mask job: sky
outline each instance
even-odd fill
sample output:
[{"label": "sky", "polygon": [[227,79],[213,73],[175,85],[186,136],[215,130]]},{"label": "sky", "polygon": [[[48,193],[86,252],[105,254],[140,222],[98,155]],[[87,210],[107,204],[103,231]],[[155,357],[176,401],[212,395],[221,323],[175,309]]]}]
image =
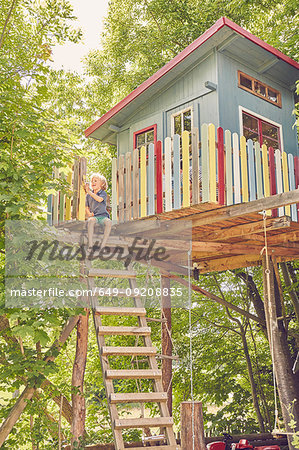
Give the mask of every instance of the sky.
[{"label": "sky", "polygon": [[92,49],[100,48],[100,36],[103,26],[104,17],[106,16],[108,7],[108,0],[69,0],[74,9],[74,15],[78,18],[77,22],[73,22],[73,26],[82,27],[83,35],[82,43],[78,44],[73,44],[71,43],[60,46],[57,45],[53,50],[52,59],[55,61],[52,63],[54,68],[59,69],[64,68],[65,70],[76,71],[80,73],[83,71],[82,58]]}]

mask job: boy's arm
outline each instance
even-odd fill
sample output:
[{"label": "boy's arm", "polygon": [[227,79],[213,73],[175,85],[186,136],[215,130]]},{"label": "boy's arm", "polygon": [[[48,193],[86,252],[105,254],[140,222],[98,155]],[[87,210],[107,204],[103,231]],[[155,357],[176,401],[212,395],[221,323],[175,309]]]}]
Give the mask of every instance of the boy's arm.
[{"label": "boy's arm", "polygon": [[100,197],[96,194],[91,191],[89,187],[87,187],[86,190],[87,193],[95,200],[100,203],[104,200],[102,197]]},{"label": "boy's arm", "polygon": [[87,205],[85,208],[85,214],[87,217],[91,217],[94,216],[94,213],[91,213],[89,208]]}]

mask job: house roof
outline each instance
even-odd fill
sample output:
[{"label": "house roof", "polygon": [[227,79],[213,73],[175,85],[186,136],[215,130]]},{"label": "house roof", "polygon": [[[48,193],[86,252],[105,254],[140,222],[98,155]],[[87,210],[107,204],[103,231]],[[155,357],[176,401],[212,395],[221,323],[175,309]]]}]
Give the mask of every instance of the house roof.
[{"label": "house roof", "polygon": [[250,58],[250,64],[254,63],[259,69],[260,73],[266,73],[271,70],[271,73],[283,82],[290,85],[294,83],[298,78],[299,64],[295,61],[270,45],[260,39],[225,17],[222,17],[211,27],[181,52],[149,78],[140,85],[89,127],[85,131],[85,136],[94,138],[111,143],[115,143],[115,133],[122,125],[130,113],[160,90],[184,71],[201,56],[200,54],[206,53],[210,48],[216,47],[231,56],[235,50],[240,54]]}]

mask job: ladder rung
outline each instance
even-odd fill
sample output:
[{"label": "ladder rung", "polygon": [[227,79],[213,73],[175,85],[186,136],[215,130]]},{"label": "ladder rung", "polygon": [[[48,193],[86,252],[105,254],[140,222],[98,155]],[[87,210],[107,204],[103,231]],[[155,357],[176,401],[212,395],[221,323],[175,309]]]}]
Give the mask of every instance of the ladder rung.
[{"label": "ladder rung", "polygon": [[109,379],[158,379],[162,377],[162,373],[161,370],[143,369],[138,369],[134,370],[107,370],[106,373],[106,378]]},{"label": "ladder rung", "polygon": [[136,308],[130,307],[132,308],[118,307],[97,307],[95,313],[101,315],[111,315],[132,316],[146,316],[146,309],[144,308]]},{"label": "ladder rung", "polygon": [[[164,445],[160,446],[155,446],[147,447],[151,450],[156,450],[154,449],[161,450],[181,450],[181,447],[178,445]],[[142,449],[142,447],[131,447],[130,450],[138,450]]]},{"label": "ladder rung", "polygon": [[115,425],[115,429],[134,428],[160,427],[171,427],[173,424],[173,418],[171,417],[156,417],[154,418],[138,418],[132,419],[134,418],[126,419],[116,419],[114,425]]},{"label": "ladder rung", "polygon": [[151,334],[151,328],[147,327],[135,327],[113,326],[101,326],[103,327],[98,327],[98,331],[99,335],[140,335],[147,336]]},{"label": "ladder rung", "polygon": [[154,402],[158,403],[167,401],[167,393],[165,392],[156,392],[152,393],[130,393],[110,394],[110,403],[114,404],[119,403],[139,403]]},{"label": "ladder rung", "polygon": [[95,269],[90,269],[88,273],[88,276],[93,277],[107,277],[116,278],[114,277],[121,278],[136,278],[136,272],[134,271],[125,270]]},{"label": "ladder rung", "polygon": [[110,347],[106,346],[102,348],[102,356],[113,355],[155,355],[157,351],[155,347],[126,347],[122,346],[118,347],[108,346]]},{"label": "ladder rung", "polygon": [[115,297],[115,298],[119,297],[138,298],[140,297],[140,293],[139,295],[134,294],[134,290],[133,292],[132,289],[127,288],[129,289],[110,288],[106,288],[108,289],[103,289],[104,295],[99,296],[102,297]]}]

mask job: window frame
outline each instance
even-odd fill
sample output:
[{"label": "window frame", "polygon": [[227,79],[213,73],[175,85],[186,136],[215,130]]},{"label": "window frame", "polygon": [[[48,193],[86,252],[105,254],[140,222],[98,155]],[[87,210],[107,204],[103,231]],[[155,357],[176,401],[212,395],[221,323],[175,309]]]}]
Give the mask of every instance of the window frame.
[{"label": "window frame", "polygon": [[188,111],[192,112],[191,113],[191,131],[192,131],[194,119],[194,115],[193,106],[189,106],[189,107],[183,109],[172,114],[171,115],[171,136],[174,136],[174,117],[179,115],[180,113],[181,117],[181,125],[182,123],[182,118],[184,113]]},{"label": "window frame", "polygon": [[279,150],[282,152],[284,151],[282,125],[267,118],[255,112],[241,106],[239,106],[239,114],[240,132],[240,136],[243,136],[243,112],[249,115],[258,120],[258,135],[260,147],[262,144],[262,140],[263,136],[260,132],[261,128],[261,122],[264,122],[270,125],[277,127],[279,131],[279,142],[280,146]]},{"label": "window frame", "polygon": [[133,149],[136,149],[137,147],[137,136],[139,135],[153,130],[154,132],[154,146],[156,150],[157,134],[157,124],[153,124],[153,125],[137,131],[133,133]]},{"label": "window frame", "polygon": [[[274,105],[282,109],[281,92],[267,84],[263,82],[262,82],[255,78],[239,70],[238,71],[238,87]],[[266,92],[266,96],[264,96],[255,91],[252,87],[252,89],[246,87],[241,84],[241,75],[251,81],[253,87],[254,83],[254,82],[258,82],[260,85],[264,87]],[[268,98],[268,89],[272,90],[273,92],[277,94],[277,97],[278,101],[276,102]]]}]

